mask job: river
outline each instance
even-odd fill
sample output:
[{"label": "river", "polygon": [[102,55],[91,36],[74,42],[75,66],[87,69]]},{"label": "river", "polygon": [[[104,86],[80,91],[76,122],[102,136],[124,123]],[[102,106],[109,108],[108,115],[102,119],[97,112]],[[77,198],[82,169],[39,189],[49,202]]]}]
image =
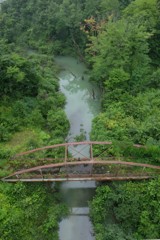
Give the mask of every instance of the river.
[{"label": "river", "polygon": [[[89,75],[86,66],[78,60],[74,58],[70,57],[59,56],[55,58],[56,63],[62,68],[59,74],[60,84],[60,89],[62,93],[66,96],[66,100],[65,111],[70,123],[70,130],[66,141],[70,142],[81,141],[89,140],[89,134],[91,130],[92,120],[100,111],[100,93],[96,85],[89,82]],[[61,190],[64,200],[68,205],[70,209],[70,214],[67,218],[63,219],[60,223],[60,227],[59,234],[60,240],[94,240],[92,225],[89,219],[88,213],[89,215],[88,201],[92,199],[95,191],[96,183],[93,181],[79,181],[75,182],[66,182],[61,184]],[[84,149],[84,154],[85,156],[89,155],[89,149]],[[83,148],[83,146],[79,146],[79,148]],[[69,153],[72,153],[71,149]],[[77,158],[82,156],[76,156]]]}]

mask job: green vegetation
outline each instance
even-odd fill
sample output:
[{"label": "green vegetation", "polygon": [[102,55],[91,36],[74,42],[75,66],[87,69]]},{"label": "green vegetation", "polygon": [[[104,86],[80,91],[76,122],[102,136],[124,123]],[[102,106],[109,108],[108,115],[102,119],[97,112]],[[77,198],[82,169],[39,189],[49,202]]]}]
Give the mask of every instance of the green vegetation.
[{"label": "green vegetation", "polygon": [[160,192],[158,191],[160,182],[160,179],[159,179],[148,182],[131,183],[133,182],[115,184],[111,187],[103,185],[96,189],[96,194],[91,204],[91,218],[93,222],[96,234],[96,240],[110,240],[115,239],[124,239],[128,240],[135,239],[158,239],[160,235],[160,210]]},{"label": "green vegetation", "polygon": [[[8,141],[16,131],[23,131],[28,128],[33,128],[42,129],[49,133],[51,138],[65,137],[69,127],[65,114],[61,110],[65,103],[65,98],[59,91],[58,81],[56,77],[57,70],[51,58],[45,55],[30,54],[25,57],[11,51],[11,50],[0,55],[0,63],[1,67],[0,72],[1,83],[0,94],[1,102],[0,115],[1,113],[0,137],[1,141]],[[3,42],[2,47],[4,48],[8,46]],[[55,123],[50,117],[53,116]]]},{"label": "green vegetation", "polygon": [[52,188],[50,184],[47,185],[43,184],[24,184],[20,183],[16,184],[8,184],[0,183],[0,239],[3,240],[13,239],[16,240],[22,239],[27,240],[45,240],[43,239],[49,240],[53,239],[58,240],[58,235],[57,231],[58,229],[58,222],[63,216],[67,214],[67,209],[65,205],[59,203],[61,198],[60,197],[59,192]]},{"label": "green vegetation", "polygon": [[[159,106],[159,91],[158,87],[159,83],[159,65],[155,65],[155,57],[152,61],[152,49],[150,46],[150,42],[154,35],[158,34],[156,27],[159,21],[159,11],[157,1],[143,1],[139,1],[137,0],[130,4],[122,13],[121,18],[115,21],[113,18],[102,25],[99,31],[98,29],[96,36],[89,36],[90,42],[89,46],[87,50],[89,54],[88,56],[89,60],[93,66],[92,77],[93,80],[98,82],[103,89],[103,112],[94,120],[92,133],[91,136],[92,140],[107,140],[132,141],[133,143],[144,144],[159,144],[160,135],[159,126],[160,119]],[[157,63],[159,59],[157,55]]]},{"label": "green vegetation", "polygon": [[[108,155],[119,158],[123,157],[141,162],[146,162],[160,165],[160,110],[159,112],[160,102],[159,88],[160,80],[159,76],[160,64],[160,54],[159,56],[160,44],[156,41],[159,36],[159,22],[160,24],[159,11],[160,8],[159,1],[153,0],[135,0],[119,13],[116,6],[106,21],[98,22],[93,19],[87,22],[92,26],[87,34],[89,41],[87,52],[87,58],[92,67],[92,80],[98,83],[101,88],[103,93],[102,106],[102,111],[94,120],[90,139],[102,141],[109,140],[113,141],[113,146],[109,146],[107,150]],[[104,186],[99,187],[95,196],[91,204],[91,215],[97,240],[120,239],[155,239],[160,237],[160,221],[159,202],[160,194],[159,185],[160,181],[157,179],[144,183],[134,183],[114,184],[112,187]],[[132,148],[133,143],[146,145],[146,148]],[[101,147],[93,149],[97,155],[102,151]]]},{"label": "green vegetation", "polygon": [[[156,0],[62,0],[48,1],[40,0],[35,1],[7,0],[1,4],[0,11],[0,113],[0,176],[5,176],[13,169],[23,164],[10,159],[15,153],[46,145],[64,142],[68,132],[69,124],[64,112],[65,97],[60,93],[58,80],[56,76],[59,70],[53,60],[53,54],[73,54],[86,61],[91,70],[91,81],[96,82],[102,91],[102,111],[93,121],[91,140],[102,141],[113,141],[113,145],[109,147],[108,152],[109,156],[119,158],[123,157],[137,161],[160,165],[160,52],[160,2]],[[160,238],[159,178],[148,182],[116,184],[112,187],[102,186],[97,189],[97,193],[91,205],[91,214],[97,240],[112,239],[127,239]],[[57,192],[52,196],[50,186],[39,184],[18,184],[12,185],[0,183],[0,240],[17,239],[57,239],[57,222],[65,211]],[[132,144],[139,144],[146,145],[146,148],[133,148]],[[76,137],[77,140],[82,140],[84,136],[83,131],[81,135]],[[98,155],[101,149],[97,147],[93,151]],[[114,217],[110,223],[108,219],[110,214]],[[61,156],[61,152],[56,152],[56,156]],[[46,151],[46,157],[52,153]],[[28,164],[35,164],[33,160]]]},{"label": "green vegetation", "polygon": [[[59,91],[59,81],[56,76],[59,70],[53,60],[53,56],[47,54],[34,51],[30,49],[31,45],[24,42],[20,37],[24,37],[17,28],[21,21],[17,21],[18,13],[20,4],[22,8],[22,2],[10,1],[5,1],[2,5],[0,16],[0,34],[1,38],[0,45],[0,99],[1,103],[0,110],[0,176],[3,177],[14,171],[18,166],[23,167],[21,163],[9,158],[19,152],[46,145],[63,142],[68,133],[69,123],[63,110],[65,102],[65,98]],[[16,240],[23,239],[58,239],[58,223],[63,216],[67,214],[67,209],[62,203],[58,190],[53,189],[51,185],[41,184],[8,184],[0,183],[0,239],[5,240],[12,239]],[[31,160],[28,164],[34,164]],[[22,21],[27,20],[26,16]],[[25,23],[20,26],[23,28]],[[28,37],[28,32],[25,36]]]}]

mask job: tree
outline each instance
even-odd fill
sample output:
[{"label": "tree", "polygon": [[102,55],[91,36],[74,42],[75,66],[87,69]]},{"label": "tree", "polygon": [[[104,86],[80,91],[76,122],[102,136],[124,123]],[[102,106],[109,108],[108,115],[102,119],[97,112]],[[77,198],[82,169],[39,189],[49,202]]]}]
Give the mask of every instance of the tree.
[{"label": "tree", "polygon": [[[130,24],[125,20],[120,20],[116,22],[110,22],[106,24],[106,29],[99,34],[98,37],[91,37],[92,43],[88,50],[90,54],[94,54],[91,59],[93,66],[92,77],[98,82],[102,81],[103,82],[105,81],[107,86],[107,81],[112,82],[112,78],[113,72],[117,71],[117,69],[121,69],[127,76],[128,82],[124,88],[123,84],[122,82],[122,87],[124,91],[129,91],[134,94],[136,92],[142,90],[143,86],[148,80],[148,76],[150,68],[149,64],[150,60],[148,56],[148,47],[147,38],[150,36],[145,31],[143,27],[136,25]],[[121,79],[119,76],[119,87],[121,84],[121,80],[123,83],[123,76]]]},{"label": "tree", "polygon": [[19,96],[36,96],[38,93],[38,83],[40,78],[31,64],[31,63],[26,60],[15,53],[14,53],[6,55],[2,55],[0,58],[0,74],[1,86],[0,88],[1,98],[3,98],[5,94],[16,98]]},{"label": "tree", "polygon": [[[158,238],[160,235],[160,210],[159,212],[160,205],[159,198],[160,192],[158,187],[160,182],[160,179],[156,179],[148,182],[138,182],[140,183],[132,182],[117,184],[110,186],[104,185],[97,188],[95,197],[92,201],[91,206],[91,216],[93,219],[94,228],[97,239],[103,240],[108,239],[114,239],[116,235],[120,239],[135,239],[154,238]],[[111,218],[112,215],[112,220],[109,221]]]},{"label": "tree", "polygon": [[0,185],[0,235],[1,239],[5,240],[12,239],[18,240],[20,239],[29,240],[33,239],[37,240],[41,240],[45,239],[48,240],[53,239],[58,239],[58,232],[57,234],[58,226],[58,221],[61,219],[62,215],[67,213],[67,208],[62,204],[60,202],[59,194],[48,185],[48,186],[41,184],[32,184],[28,185],[20,183],[13,185],[2,183]]}]

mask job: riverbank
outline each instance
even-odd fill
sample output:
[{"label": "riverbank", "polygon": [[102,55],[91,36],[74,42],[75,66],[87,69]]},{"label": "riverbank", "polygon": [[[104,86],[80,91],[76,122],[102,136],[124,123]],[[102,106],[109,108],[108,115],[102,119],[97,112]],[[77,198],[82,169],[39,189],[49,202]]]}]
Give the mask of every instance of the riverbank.
[{"label": "riverbank", "polygon": [[[33,164],[40,164],[38,160],[30,158],[24,163],[13,158],[16,153],[42,146],[63,142],[67,134],[69,126],[66,116],[63,110],[65,99],[63,95],[59,92],[59,84],[56,76],[57,72],[52,56],[42,55],[28,54],[23,49],[21,53],[14,52],[4,43],[0,43],[3,51],[0,55],[0,64],[3,68],[1,82],[1,97],[0,118],[1,122],[0,129],[0,176],[3,177],[13,172],[18,168],[26,167]],[[14,184],[0,183],[0,198],[1,206],[0,213],[1,217],[0,226],[0,236],[4,239],[22,239],[26,240],[31,239],[39,240],[44,239],[53,240],[58,240],[58,222],[68,213],[66,205],[62,203],[59,191],[51,186],[50,184],[36,183],[29,184],[21,183]],[[10,70],[17,69],[17,74],[15,77],[14,72],[7,73],[8,67]],[[20,82],[17,82],[17,75],[19,78]]]}]

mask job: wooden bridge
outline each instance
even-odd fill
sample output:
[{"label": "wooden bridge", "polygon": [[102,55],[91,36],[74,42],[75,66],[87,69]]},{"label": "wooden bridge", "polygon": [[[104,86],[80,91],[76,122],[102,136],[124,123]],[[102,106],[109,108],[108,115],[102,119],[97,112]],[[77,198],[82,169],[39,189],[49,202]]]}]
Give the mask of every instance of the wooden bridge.
[{"label": "wooden bridge", "polygon": [[[153,178],[157,177],[160,173],[160,166],[150,165],[152,164],[143,163],[135,161],[131,161],[128,159],[120,158],[116,159],[115,157],[108,156],[108,152],[110,147],[112,146],[112,142],[94,142],[89,141],[87,142],[78,142],[58,144],[35,149],[17,154],[10,161],[11,170],[17,168],[17,170],[12,171],[13,173],[8,176],[1,179],[6,182],[15,182],[19,181],[26,182],[70,181],[77,180],[77,181],[82,180],[111,181],[116,180],[139,180]],[[140,145],[133,145],[133,147],[138,148],[145,148]]]}]

